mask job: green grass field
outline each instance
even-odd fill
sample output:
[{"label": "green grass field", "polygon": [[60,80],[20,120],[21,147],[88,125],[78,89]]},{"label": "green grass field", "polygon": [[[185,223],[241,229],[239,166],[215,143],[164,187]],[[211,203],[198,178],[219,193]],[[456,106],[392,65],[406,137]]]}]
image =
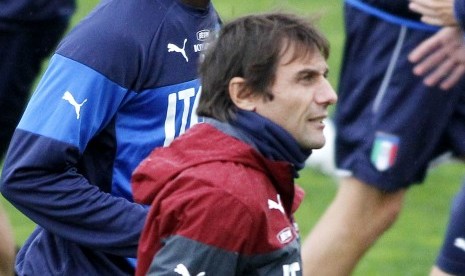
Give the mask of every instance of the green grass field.
[{"label": "green grass field", "polygon": [[[455,192],[459,189],[464,170],[462,164],[452,163],[447,163],[431,170],[423,186],[415,186],[408,193],[404,209],[394,227],[379,240],[364,258],[353,275],[427,275],[441,243],[447,220],[451,200]],[[309,1],[287,0],[238,0],[234,1],[222,0],[212,0],[225,21],[249,13],[279,10],[293,11],[303,15],[316,15],[320,18],[318,26],[327,36],[331,43],[332,52],[329,60],[330,70],[330,81],[336,88],[341,55],[341,49],[344,38],[341,13],[342,7],[340,0],[315,0]],[[306,199],[296,215],[303,237],[310,230],[331,200],[337,189],[336,181],[310,169],[305,169],[297,181],[307,192]],[[22,244],[34,227],[34,224],[18,212],[1,197],[2,203],[8,211],[15,233],[18,244]],[[73,19],[73,24],[79,21],[99,1],[93,0],[78,0],[78,10]]]}]

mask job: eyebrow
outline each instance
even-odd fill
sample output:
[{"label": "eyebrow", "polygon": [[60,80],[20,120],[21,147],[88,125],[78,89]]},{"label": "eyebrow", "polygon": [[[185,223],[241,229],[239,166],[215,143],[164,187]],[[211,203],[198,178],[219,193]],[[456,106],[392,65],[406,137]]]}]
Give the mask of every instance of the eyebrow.
[{"label": "eyebrow", "polygon": [[325,76],[329,74],[329,68],[327,67],[325,67],[323,72],[317,68],[313,68],[314,67],[310,68],[306,68],[301,70],[297,72],[297,76],[301,76],[306,74],[310,74],[314,75],[317,74],[317,75],[321,74]]}]

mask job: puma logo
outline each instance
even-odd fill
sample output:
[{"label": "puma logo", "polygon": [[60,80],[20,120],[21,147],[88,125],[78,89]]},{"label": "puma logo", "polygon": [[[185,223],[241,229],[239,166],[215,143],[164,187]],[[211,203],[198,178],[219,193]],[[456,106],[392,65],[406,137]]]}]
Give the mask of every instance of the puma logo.
[{"label": "puma logo", "polygon": [[[173,270],[177,273],[183,276],[191,276],[191,275],[187,268],[182,264],[178,264],[176,268]],[[207,273],[204,272],[200,272],[202,273],[199,273],[195,276],[203,276]]]},{"label": "puma logo", "polygon": [[189,62],[189,60],[186,54],[185,49],[186,44],[187,40],[188,39],[184,39],[183,47],[181,48],[174,44],[170,43],[167,45],[168,51],[169,52],[177,52],[182,54],[186,61],[187,62]]},{"label": "puma logo", "polygon": [[274,201],[270,199],[268,199],[268,205],[269,209],[274,209],[278,210],[282,213],[285,214],[285,211],[283,207],[281,201],[279,193],[277,196],[277,202]]},{"label": "puma logo", "polygon": [[84,101],[82,103],[78,104],[71,93],[68,91],[67,91],[63,94],[62,99],[63,99],[69,102],[75,109],[76,115],[78,120],[80,117],[80,111],[82,106],[86,101],[87,103],[87,99],[84,99]]},{"label": "puma logo", "polygon": [[465,239],[463,238],[456,238],[454,243],[454,247],[455,246],[458,248],[463,249],[461,250],[465,251]]}]

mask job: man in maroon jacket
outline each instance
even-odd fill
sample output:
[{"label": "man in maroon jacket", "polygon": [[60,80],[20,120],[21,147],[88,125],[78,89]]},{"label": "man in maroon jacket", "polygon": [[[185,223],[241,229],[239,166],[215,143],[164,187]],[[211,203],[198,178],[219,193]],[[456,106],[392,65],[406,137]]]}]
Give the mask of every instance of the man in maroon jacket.
[{"label": "man in maroon jacket", "polygon": [[302,271],[298,231],[292,215],[303,198],[303,191],[294,184],[294,179],[313,149],[320,148],[325,144],[323,119],[328,115],[327,107],[336,102],[337,96],[327,79],[328,67],[326,60],[329,54],[328,41],[310,23],[301,18],[288,14],[273,13],[243,17],[225,25],[201,65],[202,92],[197,112],[206,122],[195,126],[177,139],[168,147],[155,150],[142,162],[133,175],[133,187],[135,200],[152,206],[139,244],[137,275],[171,275],[175,272],[181,275],[301,275]]}]

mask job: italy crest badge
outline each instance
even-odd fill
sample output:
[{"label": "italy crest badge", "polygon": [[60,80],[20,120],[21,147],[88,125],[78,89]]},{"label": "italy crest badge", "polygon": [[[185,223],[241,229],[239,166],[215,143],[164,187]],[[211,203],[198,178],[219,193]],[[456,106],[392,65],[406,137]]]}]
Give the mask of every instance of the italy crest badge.
[{"label": "italy crest badge", "polygon": [[382,132],[376,132],[375,138],[372,149],[371,156],[371,161],[374,166],[380,171],[384,171],[388,169],[394,165],[396,160],[400,138],[394,135]]}]

